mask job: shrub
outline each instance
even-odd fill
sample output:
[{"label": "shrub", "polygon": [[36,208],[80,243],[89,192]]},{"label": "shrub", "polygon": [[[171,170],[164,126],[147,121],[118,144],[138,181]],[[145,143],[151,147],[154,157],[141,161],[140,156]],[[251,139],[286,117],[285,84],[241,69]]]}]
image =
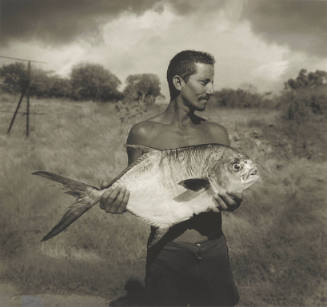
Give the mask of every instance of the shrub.
[{"label": "shrub", "polygon": [[91,100],[102,101],[117,100],[121,98],[121,94],[117,89],[121,82],[117,77],[108,70],[97,64],[83,63],[85,64],[79,64],[73,67],[71,74],[72,95],[74,99],[81,100]]},{"label": "shrub", "polygon": [[[52,74],[51,72],[45,71],[41,69],[32,69],[30,78],[29,95],[37,97],[71,97],[71,85],[69,79],[64,79]],[[0,77],[2,77],[2,85],[1,89],[5,92],[13,94],[21,93],[23,89],[27,86],[28,76],[27,69],[24,64],[20,63],[15,63],[0,67]]]},{"label": "shrub", "polygon": [[301,69],[299,72],[298,76],[294,79],[290,79],[286,82],[284,84],[284,88],[287,89],[292,89],[294,90],[304,88],[314,88],[319,87],[327,83],[327,72],[321,70],[317,70],[314,72],[309,72],[308,74],[306,69]]},{"label": "shrub", "polygon": [[49,97],[63,98],[67,98],[71,97],[72,93],[72,88],[71,84],[70,79],[62,78],[54,76],[52,79],[52,85],[50,89],[49,90]]},{"label": "shrub", "polygon": [[25,86],[26,86],[28,79],[27,70],[26,66],[22,63],[17,62],[11,64],[5,65],[0,68],[0,78],[2,79],[2,83],[1,88],[5,91],[13,94],[20,93]]},{"label": "shrub", "polygon": [[248,91],[243,89],[223,89],[219,91],[215,91],[210,101],[215,105],[223,107],[234,108],[248,108],[269,107],[273,107],[274,105],[272,102],[272,100],[267,98],[271,93],[261,94],[257,93]]},{"label": "shrub", "polygon": [[123,92],[126,99],[139,102],[139,104],[150,105],[154,104],[155,100],[161,93],[160,81],[157,75],[153,74],[135,74],[127,77],[126,82],[126,86]]},{"label": "shrub", "polygon": [[309,118],[314,115],[319,115],[326,114],[327,108],[327,86],[321,86],[317,88],[304,88],[296,90],[287,90],[283,92],[279,99],[279,104],[281,109],[282,117],[288,120],[303,121],[301,120]]}]

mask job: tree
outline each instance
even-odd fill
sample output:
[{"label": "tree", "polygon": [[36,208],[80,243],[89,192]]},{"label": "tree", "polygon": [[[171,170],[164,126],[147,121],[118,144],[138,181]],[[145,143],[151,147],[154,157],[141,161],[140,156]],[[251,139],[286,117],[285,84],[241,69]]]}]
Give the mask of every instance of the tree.
[{"label": "tree", "polygon": [[49,97],[49,92],[52,86],[52,79],[50,75],[49,77],[49,72],[39,69],[33,69],[31,72],[31,80],[30,87],[29,91],[31,96],[42,97]]},{"label": "tree", "polygon": [[70,79],[62,78],[54,76],[52,79],[52,85],[49,91],[49,96],[52,97],[63,98],[67,98],[71,97],[72,93],[72,88],[71,84]]},{"label": "tree", "polygon": [[223,107],[236,108],[240,108],[263,107],[271,107],[271,99],[268,98],[269,94],[270,93],[260,94],[256,91],[252,90],[252,92],[242,89],[226,89],[226,88],[219,91],[215,91],[212,100],[215,104]]},{"label": "tree", "polygon": [[71,74],[71,81],[73,96],[76,99],[89,99],[99,101],[117,100],[121,98],[121,94],[117,89],[121,82],[117,77],[108,70],[99,65],[100,64],[83,63],[85,64],[79,64],[73,67]]},{"label": "tree", "polygon": [[160,81],[157,75],[153,74],[135,74],[127,77],[126,82],[126,86],[123,92],[126,99],[137,101],[141,104],[150,105],[155,102],[155,98],[159,96],[161,89],[160,85]]},{"label": "tree", "polygon": [[[41,69],[32,69],[31,72],[29,88],[29,93],[31,96],[42,97],[71,97],[71,91],[70,80],[61,78],[57,76],[53,75],[52,71],[45,71]],[[17,62],[15,63],[3,66],[0,69],[0,76],[2,79],[2,89],[7,92],[12,93],[20,93],[22,89],[26,87],[28,79],[28,75],[26,66],[21,63]]]},{"label": "tree", "polygon": [[26,66],[22,63],[18,62],[10,64],[6,65],[5,65],[0,68],[0,77],[2,80],[2,86],[1,86],[4,91],[11,93],[20,93],[22,90],[27,84],[28,79]]},{"label": "tree", "polygon": [[317,115],[327,114],[327,71],[318,70],[308,73],[306,69],[301,69],[297,77],[296,78],[287,80],[284,84],[285,89],[279,98],[279,103],[283,117],[289,120],[297,121],[300,124],[305,118],[306,120],[312,116]]},{"label": "tree", "polygon": [[314,88],[327,84],[327,71],[317,70],[314,72],[310,72],[308,73],[306,69],[301,69],[299,72],[298,76],[294,79],[290,79],[284,83],[284,88],[294,90],[306,88]]}]

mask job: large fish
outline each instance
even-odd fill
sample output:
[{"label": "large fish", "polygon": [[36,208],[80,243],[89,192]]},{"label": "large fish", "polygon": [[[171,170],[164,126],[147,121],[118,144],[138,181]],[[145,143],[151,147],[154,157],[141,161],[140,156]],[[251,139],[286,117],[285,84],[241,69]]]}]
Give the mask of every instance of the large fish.
[{"label": "large fish", "polygon": [[106,188],[102,189],[71,179],[45,171],[39,171],[32,173],[62,183],[67,193],[76,197],[76,201],[66,212],[59,222],[41,241],[47,240],[57,235],[88,210],[98,203],[105,190],[121,186],[129,190],[130,195],[126,210],[143,219],[146,223],[158,227],[158,233],[164,234],[167,229],[175,224],[189,219],[195,214],[207,211],[219,211],[213,197],[216,193],[228,192],[237,194],[241,193],[259,179],[257,167],[247,156],[228,146],[217,144],[206,144],[185,147],[174,149],[160,150],[148,147],[133,145],[128,146],[138,148],[142,148],[145,153],[120,173]]}]

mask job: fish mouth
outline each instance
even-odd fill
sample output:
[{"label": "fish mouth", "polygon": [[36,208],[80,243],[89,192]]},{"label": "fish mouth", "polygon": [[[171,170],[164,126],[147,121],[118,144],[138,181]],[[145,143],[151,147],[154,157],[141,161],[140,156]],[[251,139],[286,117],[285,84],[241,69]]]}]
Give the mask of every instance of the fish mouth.
[{"label": "fish mouth", "polygon": [[248,183],[256,181],[260,178],[257,168],[252,168],[246,173],[241,176],[241,179],[242,183]]}]

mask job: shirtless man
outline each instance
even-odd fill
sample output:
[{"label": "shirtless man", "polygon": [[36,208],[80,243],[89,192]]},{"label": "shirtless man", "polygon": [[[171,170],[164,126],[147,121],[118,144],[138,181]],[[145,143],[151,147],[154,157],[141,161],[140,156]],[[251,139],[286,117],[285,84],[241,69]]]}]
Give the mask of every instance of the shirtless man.
[{"label": "shirtless man", "polygon": [[[174,226],[169,231],[158,243],[148,249],[146,275],[146,288],[148,303],[152,305],[235,305],[239,299],[237,290],[231,272],[227,248],[222,230],[222,220],[221,213],[207,212],[195,216],[189,220]],[[209,97],[213,94],[214,71],[214,58],[207,53],[189,50],[185,50],[177,54],[170,62],[167,72],[167,78],[169,86],[171,99],[167,109],[162,113],[132,127],[128,136],[127,143],[143,145],[163,149],[169,149],[198,144],[216,143],[230,145],[229,138],[226,129],[217,123],[210,122],[198,116],[193,112],[205,110]],[[124,211],[128,202],[129,194],[128,190],[118,189],[105,192],[100,202],[100,207],[109,213],[120,213]],[[234,195],[225,194],[215,196],[218,208],[222,211],[232,211],[240,206],[241,200]],[[128,148],[128,164],[132,163],[143,153],[139,150]],[[154,238],[156,229],[152,227],[149,242]]]}]

